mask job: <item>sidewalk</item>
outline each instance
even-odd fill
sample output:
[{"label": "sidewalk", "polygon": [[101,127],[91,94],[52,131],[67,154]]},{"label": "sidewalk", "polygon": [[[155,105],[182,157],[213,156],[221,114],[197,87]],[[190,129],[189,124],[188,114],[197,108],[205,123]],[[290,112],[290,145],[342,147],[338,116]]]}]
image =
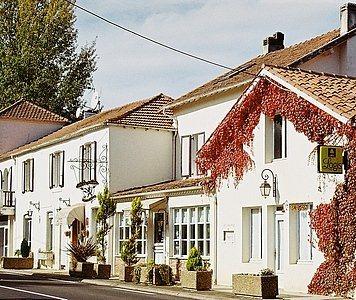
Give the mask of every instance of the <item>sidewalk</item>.
[{"label": "sidewalk", "polygon": [[[193,299],[205,300],[210,299],[255,299],[252,297],[235,296],[232,292],[231,287],[214,285],[212,291],[197,291],[184,289],[178,285],[172,286],[156,286],[122,282],[117,278],[114,277],[108,280],[100,279],[79,279],[70,277],[67,271],[63,270],[40,269],[22,270],[8,270],[0,269],[0,274],[3,272],[24,275],[37,275],[55,279],[79,281],[86,284],[90,284],[102,286],[110,286],[125,290],[130,290],[142,292],[147,292],[168,295],[178,297],[183,297]],[[279,299],[302,300],[319,300],[330,299],[337,300],[342,298],[308,295],[310,294],[292,293],[281,291],[281,293],[278,297]]]}]

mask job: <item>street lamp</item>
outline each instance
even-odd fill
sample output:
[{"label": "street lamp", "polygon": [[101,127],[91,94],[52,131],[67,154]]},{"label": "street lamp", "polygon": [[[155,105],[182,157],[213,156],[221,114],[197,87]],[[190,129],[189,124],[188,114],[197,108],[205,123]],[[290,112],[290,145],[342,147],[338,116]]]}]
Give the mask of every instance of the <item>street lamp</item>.
[{"label": "street lamp", "polygon": [[[264,169],[261,173],[261,176],[264,181],[260,186],[260,191],[262,196],[266,198],[270,195],[271,189],[272,189],[274,199],[275,197],[276,199],[277,183],[277,179],[272,170],[268,169]],[[266,173],[270,172],[271,173],[272,181],[272,188],[271,186],[268,182],[267,180],[268,180],[270,176]]]}]

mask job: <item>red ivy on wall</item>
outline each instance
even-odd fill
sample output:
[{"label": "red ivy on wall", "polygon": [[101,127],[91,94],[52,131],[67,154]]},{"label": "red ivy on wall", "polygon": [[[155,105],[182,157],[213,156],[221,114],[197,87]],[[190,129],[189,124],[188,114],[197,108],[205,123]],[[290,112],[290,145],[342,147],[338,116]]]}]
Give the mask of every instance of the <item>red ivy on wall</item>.
[{"label": "red ivy on wall", "polygon": [[241,180],[245,172],[252,168],[254,162],[244,148],[252,145],[254,136],[253,132],[259,121],[262,113],[270,117],[280,114],[293,124],[296,130],[304,134],[312,142],[323,143],[325,138],[333,133],[346,136],[349,142],[346,147],[349,157],[349,168],[346,174],[344,183],[338,186],[334,196],[329,204],[320,204],[311,215],[311,224],[319,239],[318,245],[320,250],[324,253],[325,261],[320,265],[309,286],[309,292],[319,294],[329,294],[346,295],[355,288],[356,284],[356,175],[356,130],[349,125],[345,125],[312,104],[266,79],[260,79],[252,91],[234,106],[199,153],[197,163],[201,171],[206,173],[210,170],[211,180],[204,184],[208,192],[212,192],[220,186],[222,180],[228,178],[232,173],[237,183]]}]

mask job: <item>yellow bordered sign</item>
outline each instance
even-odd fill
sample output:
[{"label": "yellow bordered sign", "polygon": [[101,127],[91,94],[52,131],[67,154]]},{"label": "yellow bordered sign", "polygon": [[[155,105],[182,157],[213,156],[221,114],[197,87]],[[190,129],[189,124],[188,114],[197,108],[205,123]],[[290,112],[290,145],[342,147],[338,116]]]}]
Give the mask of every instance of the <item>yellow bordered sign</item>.
[{"label": "yellow bordered sign", "polygon": [[343,172],[343,147],[337,146],[318,146],[318,172],[321,173],[342,174]]}]

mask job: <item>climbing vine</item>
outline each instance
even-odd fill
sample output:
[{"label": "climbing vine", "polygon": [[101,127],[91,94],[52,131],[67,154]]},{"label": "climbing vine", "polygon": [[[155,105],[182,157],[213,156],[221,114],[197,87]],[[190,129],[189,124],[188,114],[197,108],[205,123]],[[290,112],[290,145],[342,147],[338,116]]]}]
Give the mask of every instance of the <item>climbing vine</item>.
[{"label": "climbing vine", "polygon": [[247,151],[252,145],[254,137],[254,130],[259,122],[262,113],[270,117],[280,114],[293,124],[297,132],[303,133],[312,142],[323,144],[330,135],[345,136],[348,142],[346,148],[349,158],[349,168],[345,175],[344,183],[337,186],[334,196],[330,203],[319,205],[311,215],[311,225],[317,234],[319,249],[324,253],[325,261],[320,265],[308,287],[310,293],[346,295],[354,289],[356,284],[356,262],[355,257],[356,243],[356,130],[349,124],[345,125],[320,109],[299,97],[294,93],[284,89],[277,84],[269,80],[261,78],[250,93],[245,96],[230,111],[218,127],[210,139],[199,152],[197,163],[200,170],[205,173],[210,173],[210,180],[204,183],[206,190],[212,192],[220,187],[222,180],[232,175],[237,183],[242,179],[244,174],[254,166],[253,161]]}]

